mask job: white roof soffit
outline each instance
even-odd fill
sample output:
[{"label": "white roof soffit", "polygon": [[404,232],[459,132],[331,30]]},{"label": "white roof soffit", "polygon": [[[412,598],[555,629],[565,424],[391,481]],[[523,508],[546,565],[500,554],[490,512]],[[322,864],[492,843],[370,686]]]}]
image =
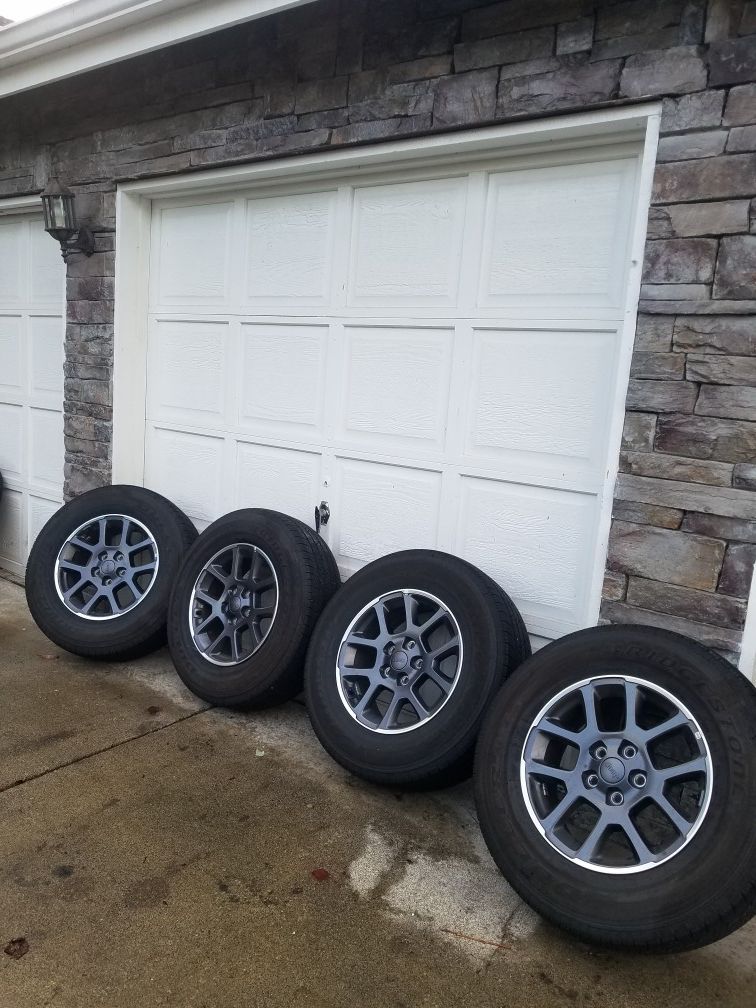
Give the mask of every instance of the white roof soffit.
[{"label": "white roof soffit", "polygon": [[11,24],[0,30],[0,98],[93,69],[284,10],[301,6],[314,0],[75,0],[66,5],[25,21]]}]

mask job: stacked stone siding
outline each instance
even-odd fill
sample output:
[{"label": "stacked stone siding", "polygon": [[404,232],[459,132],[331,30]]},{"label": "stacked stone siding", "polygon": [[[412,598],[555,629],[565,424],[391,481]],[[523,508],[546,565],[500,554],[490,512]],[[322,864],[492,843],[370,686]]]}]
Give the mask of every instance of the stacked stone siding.
[{"label": "stacked stone siding", "polygon": [[82,218],[97,227],[97,255],[69,261],[65,386],[66,492],[69,496],[110,479],[115,181],[469,126],[603,107],[651,98],[663,99],[663,113],[619,478],[617,483],[602,619],[656,624],[681,630],[732,656],[738,651],[756,545],[756,72],[756,0],[526,0],[321,0],[313,5],[138,58],[0,102],[0,196],[39,191],[52,170],[75,189]]}]

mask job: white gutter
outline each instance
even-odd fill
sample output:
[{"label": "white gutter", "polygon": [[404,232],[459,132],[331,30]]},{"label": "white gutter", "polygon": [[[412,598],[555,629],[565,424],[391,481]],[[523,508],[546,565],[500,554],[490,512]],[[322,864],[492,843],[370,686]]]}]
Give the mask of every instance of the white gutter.
[{"label": "white gutter", "polygon": [[86,71],[256,19],[280,11],[304,5],[314,0],[76,0],[34,18],[0,28],[0,98],[82,73]]}]

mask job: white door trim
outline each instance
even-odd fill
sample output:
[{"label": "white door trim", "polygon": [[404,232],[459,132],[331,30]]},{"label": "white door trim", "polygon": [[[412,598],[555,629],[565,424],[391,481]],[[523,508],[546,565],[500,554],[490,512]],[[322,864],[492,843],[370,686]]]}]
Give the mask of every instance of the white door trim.
[{"label": "white door trim", "polygon": [[42,215],[42,206],[40,196],[26,196],[3,198],[0,202],[0,216],[13,214],[34,212]]},{"label": "white door trim", "polygon": [[265,184],[308,182],[380,170],[451,167],[472,158],[499,157],[504,153],[517,155],[634,140],[643,144],[631,242],[631,261],[623,313],[623,336],[609,437],[609,464],[605,474],[596,551],[589,594],[589,609],[594,623],[598,619],[621,438],[634,335],[661,110],[660,102],[613,109],[320,153],[140,181],[119,186],[116,199],[116,249],[114,369],[113,392],[113,482],[143,483],[144,473],[145,414],[149,259],[152,201],[163,198],[204,196]]},{"label": "white door trim", "polygon": [[741,653],[738,667],[744,675],[756,685],[756,569],[752,577],[747,607],[746,616],[741,645]]}]

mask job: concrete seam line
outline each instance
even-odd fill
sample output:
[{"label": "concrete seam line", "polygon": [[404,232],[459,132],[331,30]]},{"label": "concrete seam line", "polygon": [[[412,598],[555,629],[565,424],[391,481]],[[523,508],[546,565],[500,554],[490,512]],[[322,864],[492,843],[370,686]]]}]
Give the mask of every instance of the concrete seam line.
[{"label": "concrete seam line", "polygon": [[215,708],[209,706],[167,723],[130,737],[120,740],[109,745],[59,764],[42,771],[17,780],[5,786],[0,788],[1,795],[15,788],[42,778],[57,771],[77,764],[89,759],[150,735],[155,734],[175,725],[184,722]]}]

